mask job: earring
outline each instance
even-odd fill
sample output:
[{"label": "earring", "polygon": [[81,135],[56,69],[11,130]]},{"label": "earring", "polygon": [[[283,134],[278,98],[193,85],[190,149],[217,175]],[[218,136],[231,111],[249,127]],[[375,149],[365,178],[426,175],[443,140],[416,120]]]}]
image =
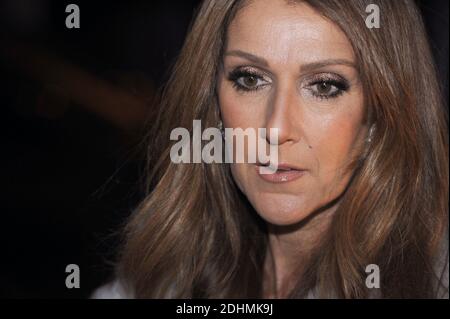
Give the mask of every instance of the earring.
[{"label": "earring", "polygon": [[369,132],[367,139],[366,138],[367,143],[371,143],[372,141],[374,132],[376,128],[376,125],[374,124],[370,127]]},{"label": "earring", "polygon": [[373,135],[376,128],[375,124],[372,124],[372,125],[369,130],[368,135],[365,140],[365,146],[362,155],[361,159],[364,160],[368,157],[369,152],[370,148],[370,145],[373,139]]},{"label": "earring", "polygon": [[225,139],[225,134],[222,121],[220,120],[219,119],[218,128],[220,131],[223,139],[224,137]]}]

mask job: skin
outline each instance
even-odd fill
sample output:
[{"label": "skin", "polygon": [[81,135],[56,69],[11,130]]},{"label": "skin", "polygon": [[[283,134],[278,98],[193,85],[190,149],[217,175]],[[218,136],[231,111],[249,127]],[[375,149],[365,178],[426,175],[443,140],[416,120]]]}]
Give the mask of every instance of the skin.
[{"label": "skin", "polygon": [[[347,165],[361,153],[367,133],[363,92],[355,65],[355,56],[350,42],[338,26],[322,17],[306,4],[288,4],[283,0],[260,0],[248,2],[237,14],[229,26],[223,64],[218,83],[218,98],[224,127],[239,128],[279,128],[278,155],[280,163],[284,162],[305,169],[306,173],[299,179],[282,183],[271,183],[264,180],[258,175],[254,164],[232,164],[231,171],[238,186],[247,197],[260,216],[269,224],[269,252],[266,264],[267,274],[266,297],[282,297],[291,289],[288,278],[298,260],[304,260],[326,230],[339,203],[338,199],[348,185],[352,172]],[[340,90],[333,84],[320,84],[332,77],[344,81],[349,86],[339,95],[327,98],[313,94],[324,93],[329,94]],[[230,79],[230,73],[241,69],[250,70],[253,75]],[[243,91],[236,88],[235,81],[249,88],[258,90]]]}]

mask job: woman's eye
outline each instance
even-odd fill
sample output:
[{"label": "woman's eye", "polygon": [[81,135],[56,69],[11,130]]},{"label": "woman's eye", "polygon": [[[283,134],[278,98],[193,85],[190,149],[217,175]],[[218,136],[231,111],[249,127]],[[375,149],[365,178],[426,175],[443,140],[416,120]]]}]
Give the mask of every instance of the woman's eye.
[{"label": "woman's eye", "polygon": [[254,76],[250,75],[251,76],[240,77],[242,78],[238,79],[239,83],[249,88],[252,88],[258,85],[258,78]]},{"label": "woman's eye", "polygon": [[237,79],[237,83],[242,86],[250,90],[256,89],[261,86],[265,84],[265,81],[257,76],[253,75],[245,75],[247,76],[243,76]]},{"label": "woman's eye", "polygon": [[341,82],[333,80],[321,80],[310,85],[310,89],[312,93],[315,97],[322,98],[331,98],[336,97],[342,94],[346,91],[348,90],[348,84]]},{"label": "woman's eye", "polygon": [[321,95],[329,95],[329,94],[334,92],[337,88],[336,88],[332,85],[330,83],[324,82],[322,82],[316,85],[317,89],[317,92]]},{"label": "woman's eye", "polygon": [[260,75],[253,72],[247,71],[238,70],[233,72],[229,75],[229,79],[232,83],[236,90],[251,91],[255,91],[265,86],[269,81],[265,79],[263,75]]}]

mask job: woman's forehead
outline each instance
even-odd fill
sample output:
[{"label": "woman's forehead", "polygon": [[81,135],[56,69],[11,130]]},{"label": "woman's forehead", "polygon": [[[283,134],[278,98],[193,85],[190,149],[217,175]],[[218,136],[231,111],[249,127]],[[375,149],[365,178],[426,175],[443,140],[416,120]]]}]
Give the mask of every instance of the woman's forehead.
[{"label": "woman's forehead", "polygon": [[237,12],[228,29],[227,38],[227,50],[242,50],[264,58],[273,64],[286,64],[294,61],[304,63],[314,62],[318,60],[337,59],[345,59],[354,62],[354,55],[352,45],[342,30],[334,23],[323,17],[305,3],[289,4],[284,0],[260,0],[250,2]]}]

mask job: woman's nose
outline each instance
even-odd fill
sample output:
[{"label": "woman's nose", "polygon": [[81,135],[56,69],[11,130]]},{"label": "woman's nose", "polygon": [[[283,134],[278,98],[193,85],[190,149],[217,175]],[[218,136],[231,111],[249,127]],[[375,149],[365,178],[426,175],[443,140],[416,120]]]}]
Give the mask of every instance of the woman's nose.
[{"label": "woman's nose", "polygon": [[296,87],[293,85],[285,85],[276,89],[269,102],[267,119],[266,124],[266,139],[269,144],[274,144],[274,141],[270,142],[270,131],[273,127],[278,129],[278,140],[277,144],[280,145],[289,142],[295,143],[300,139],[301,133],[300,134],[301,126],[301,112],[300,99]]}]

